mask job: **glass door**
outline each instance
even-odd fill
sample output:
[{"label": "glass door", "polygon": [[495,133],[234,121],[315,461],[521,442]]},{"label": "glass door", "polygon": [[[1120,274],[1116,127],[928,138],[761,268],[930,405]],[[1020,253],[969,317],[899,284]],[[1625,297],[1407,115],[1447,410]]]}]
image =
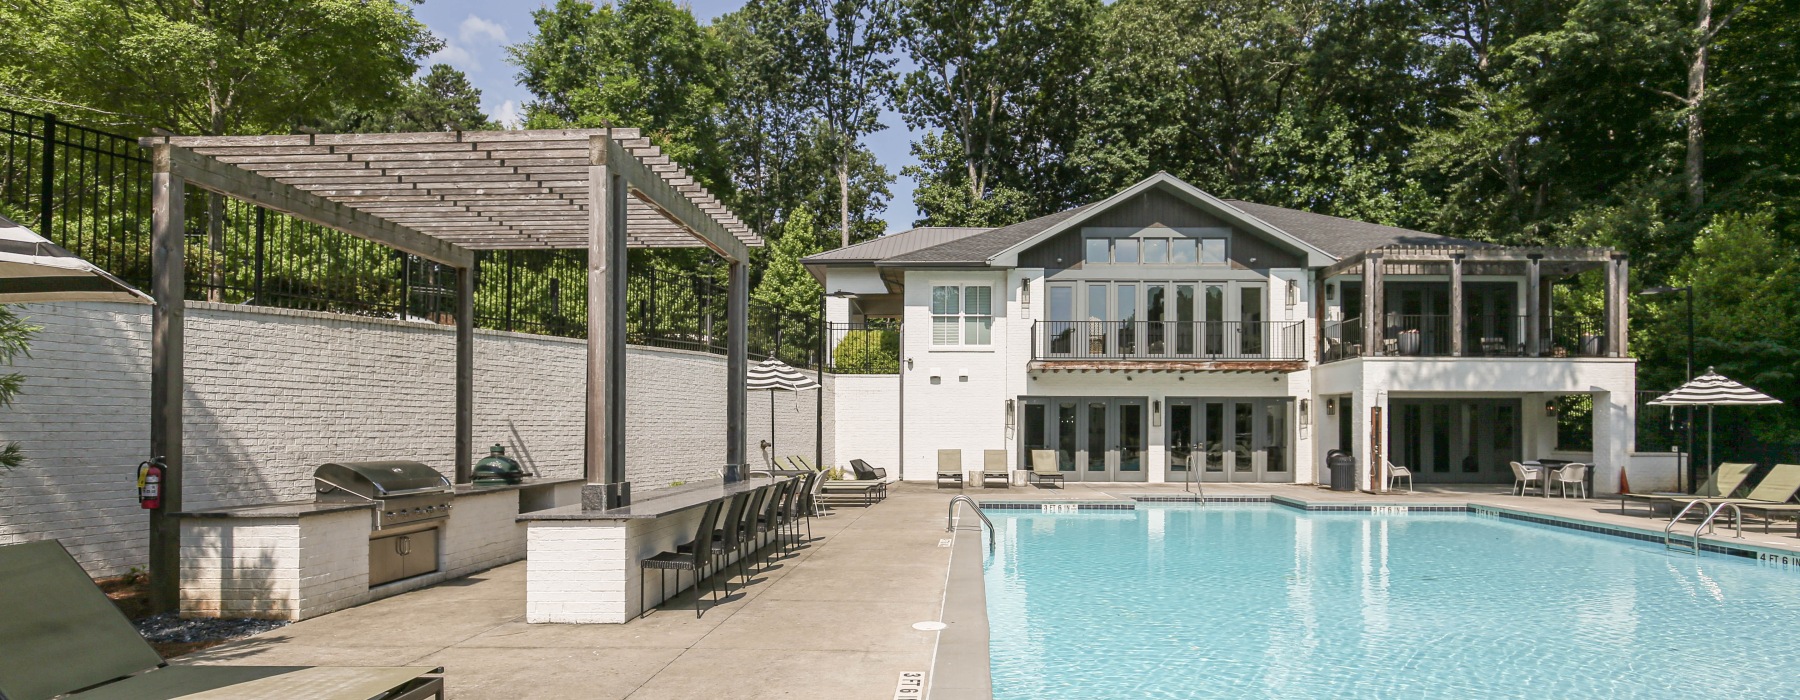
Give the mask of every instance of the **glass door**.
[{"label": "glass door", "polygon": [[1146,399],[1080,398],[1024,398],[1023,421],[1020,439],[1023,468],[1029,468],[1031,450],[1054,449],[1058,466],[1068,480],[1094,482],[1147,481],[1147,473],[1144,452],[1147,446],[1148,407]]},{"label": "glass door", "polygon": [[1291,423],[1290,414],[1292,403],[1288,398],[1223,400],[1171,399],[1169,405],[1170,482],[1178,482],[1188,478],[1183,469],[1198,469],[1198,480],[1208,482],[1292,482],[1292,456],[1289,448]]},{"label": "glass door", "polygon": [[1171,399],[1166,402],[1167,412],[1165,423],[1167,432],[1166,441],[1168,460],[1169,482],[1186,482],[1193,478],[1198,469],[1196,462],[1199,454],[1196,448],[1199,431],[1199,410],[1197,401],[1189,399]]},{"label": "glass door", "polygon": [[1112,402],[1112,428],[1115,438],[1112,460],[1114,481],[1129,482],[1147,482],[1147,474],[1144,463],[1144,451],[1146,447],[1147,405],[1144,399],[1119,399]]}]

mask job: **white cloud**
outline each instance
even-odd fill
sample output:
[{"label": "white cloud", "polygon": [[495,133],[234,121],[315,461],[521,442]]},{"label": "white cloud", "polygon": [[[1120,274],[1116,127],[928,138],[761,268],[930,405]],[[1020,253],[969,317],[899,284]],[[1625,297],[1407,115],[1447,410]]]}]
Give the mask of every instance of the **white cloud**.
[{"label": "white cloud", "polygon": [[475,44],[484,39],[489,42],[497,44],[504,44],[509,40],[503,27],[497,23],[471,14],[459,25],[459,38],[463,44]]},{"label": "white cloud", "polygon": [[513,100],[505,100],[493,114],[492,118],[506,128],[511,129],[522,128],[524,117],[517,102]]},{"label": "white cloud", "polygon": [[446,42],[444,47],[427,58],[426,64],[445,63],[462,70],[467,73],[476,72],[481,69],[481,64],[469,51],[454,43]]}]

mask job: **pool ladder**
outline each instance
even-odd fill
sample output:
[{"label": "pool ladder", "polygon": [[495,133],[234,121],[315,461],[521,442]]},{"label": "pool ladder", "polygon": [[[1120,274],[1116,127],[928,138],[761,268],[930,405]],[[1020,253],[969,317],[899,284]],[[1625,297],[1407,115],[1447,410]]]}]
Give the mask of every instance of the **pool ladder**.
[{"label": "pool ladder", "polygon": [[961,503],[966,503],[980,519],[986,527],[990,552],[995,548],[995,529],[991,521],[975,500],[966,495],[957,495],[951,499],[948,505],[946,532],[954,532],[957,506]]},{"label": "pool ladder", "polygon": [[1696,500],[1688,503],[1679,513],[1672,517],[1664,532],[1664,543],[1666,549],[1686,548],[1697,556],[1701,549],[1700,538],[1702,534],[1712,534],[1716,518],[1729,507],[1732,513],[1732,522],[1735,532],[1734,537],[1742,540],[1742,514],[1740,508],[1735,504],[1727,502],[1712,508],[1700,524],[1695,529],[1689,541],[1679,541],[1675,539],[1674,529],[1689,512],[1698,506],[1705,510],[1706,501]]}]

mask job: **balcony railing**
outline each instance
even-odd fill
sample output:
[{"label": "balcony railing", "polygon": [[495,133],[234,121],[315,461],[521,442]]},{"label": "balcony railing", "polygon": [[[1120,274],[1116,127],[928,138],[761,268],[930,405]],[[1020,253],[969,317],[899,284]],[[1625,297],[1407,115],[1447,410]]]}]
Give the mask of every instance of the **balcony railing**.
[{"label": "balcony railing", "polygon": [[1033,324],[1033,358],[1044,360],[1304,360],[1305,322],[1151,321],[1040,321]]},{"label": "balcony railing", "polygon": [[[1362,341],[1364,333],[1361,317],[1325,325],[1320,362],[1329,362],[1374,354],[1389,356],[1446,357],[1454,355],[1452,318],[1447,315],[1412,315],[1390,314],[1384,327],[1380,345],[1372,348]],[[1474,315],[1465,319],[1461,355],[1465,357],[1522,357],[1532,355],[1528,342],[1527,317],[1520,315]],[[1537,355],[1544,357],[1596,357],[1604,354],[1607,343],[1600,324],[1576,316],[1545,316],[1538,337]]]}]

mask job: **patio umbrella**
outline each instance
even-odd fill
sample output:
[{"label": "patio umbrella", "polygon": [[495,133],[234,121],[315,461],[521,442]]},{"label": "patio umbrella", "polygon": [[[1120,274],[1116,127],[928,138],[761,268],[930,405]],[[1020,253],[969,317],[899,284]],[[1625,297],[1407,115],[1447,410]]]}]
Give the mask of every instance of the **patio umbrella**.
[{"label": "patio umbrella", "polygon": [[1717,406],[1781,404],[1780,400],[1768,396],[1716,373],[1710,366],[1706,373],[1689,381],[1680,387],[1649,402],[1651,406],[1706,406],[1708,410],[1708,434],[1707,441],[1709,474],[1713,468],[1713,408]]},{"label": "patio umbrella", "polygon": [[768,390],[770,394],[771,417],[770,428],[771,463],[774,459],[775,415],[774,391],[804,391],[822,388],[819,383],[778,359],[771,357],[751,368],[747,374],[747,390]]},{"label": "patio umbrella", "polygon": [[101,269],[9,219],[0,215],[0,304],[55,301],[117,301],[153,304],[151,297]]}]

